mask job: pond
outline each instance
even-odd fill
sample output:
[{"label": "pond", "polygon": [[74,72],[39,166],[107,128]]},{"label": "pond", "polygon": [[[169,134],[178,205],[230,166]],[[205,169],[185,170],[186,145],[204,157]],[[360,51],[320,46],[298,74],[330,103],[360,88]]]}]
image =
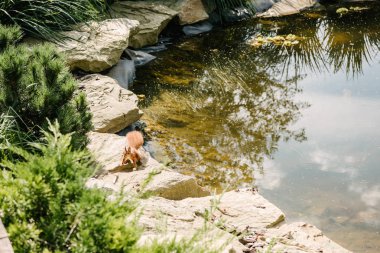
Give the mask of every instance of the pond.
[{"label": "pond", "polygon": [[[230,26],[217,28],[211,33],[195,37],[178,39],[169,46],[168,50],[156,53],[157,59],[137,71],[137,76],[132,89],[136,93],[145,95],[143,119],[147,124],[152,139],[147,146],[155,157],[169,166],[184,173],[196,176],[200,184],[219,191],[241,187],[258,187],[261,194],[281,208],[289,221],[303,220],[315,224],[331,238],[354,252],[380,252],[380,32],[380,4],[374,2],[356,3],[344,5],[348,9],[347,13],[337,14],[336,10],[343,6],[325,5],[315,10],[290,17],[266,20],[253,19]],[[296,35],[297,42],[284,45],[281,36],[285,37],[290,34]],[[256,45],[257,38],[270,41]]]}]

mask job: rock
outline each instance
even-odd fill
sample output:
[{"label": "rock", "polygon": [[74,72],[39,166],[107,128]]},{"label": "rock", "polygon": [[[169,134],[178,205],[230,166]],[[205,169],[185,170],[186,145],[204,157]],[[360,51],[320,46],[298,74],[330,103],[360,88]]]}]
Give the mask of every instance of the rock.
[{"label": "rock", "polygon": [[13,251],[11,243],[8,237],[8,235],[0,219],[0,252],[3,253],[11,253],[15,252]]},{"label": "rock", "polygon": [[197,23],[198,24],[184,26],[182,29],[186,36],[193,36],[199,34],[211,31],[213,27],[214,26],[210,23],[206,21],[205,22]]},{"label": "rock", "polygon": [[129,49],[126,49],[124,52],[129,56],[131,60],[133,60],[136,67],[139,67],[144,65],[155,59],[156,57],[150,54],[143,51],[137,51]]},{"label": "rock", "polygon": [[114,133],[119,131],[141,118],[142,113],[137,106],[138,100],[137,96],[130,91],[120,87],[116,80],[109,77],[97,74],[93,74],[83,77],[80,81],[80,88],[85,92],[90,109],[93,115],[93,120],[94,130],[97,132],[105,132]]},{"label": "rock", "polygon": [[128,47],[129,37],[136,33],[139,21],[122,18],[118,19],[110,19],[99,22],[91,22],[88,24],[79,26],[77,30],[74,31],[64,32],[64,35],[72,39],[67,39],[62,42],[57,44],[58,50],[66,54],[68,63],[71,68],[74,69],[78,68],[90,72],[99,72],[110,68],[118,62],[124,49]]},{"label": "rock", "polygon": [[138,1],[121,1],[114,3],[111,7],[111,15],[114,17],[134,19],[140,21],[139,29],[138,33],[131,37],[129,42],[131,47],[136,48],[140,48],[144,46],[156,44],[158,41],[158,36],[170,21],[173,17],[177,15],[177,11],[175,11],[163,5],[154,2]]},{"label": "rock", "polygon": [[[218,234],[224,240],[228,238],[229,246],[218,252],[226,252],[232,248],[237,252],[287,252],[291,253],[300,252],[314,253],[318,252],[343,253],[349,253],[349,251],[343,248],[322,234],[320,230],[313,226],[303,223],[284,224],[278,228],[277,224],[284,220],[284,214],[275,206],[256,192],[248,189],[238,190],[219,195],[200,198],[189,198],[178,201],[169,200],[158,197],[154,197],[140,201],[136,212],[140,215],[139,223],[144,227],[143,238],[144,243],[148,238],[153,239],[165,238],[188,239],[201,232],[201,238],[215,238],[213,235]],[[215,242],[219,245],[216,237]]]},{"label": "rock", "polygon": [[202,0],[183,0],[178,2],[176,10],[178,10],[179,24],[181,25],[185,25],[197,23],[197,22],[207,20],[209,17],[202,2]]},{"label": "rock", "polygon": [[[316,252],[331,253],[347,253],[351,252],[342,247],[324,235],[319,229],[312,225],[301,222],[298,222],[290,224],[285,224],[279,228],[273,229],[269,229],[265,234],[267,241],[272,241],[275,245],[271,248],[271,252],[305,252],[312,253]],[[264,247],[264,252],[270,247],[268,243]]]},{"label": "rock", "polygon": [[272,17],[277,17],[295,14],[307,8],[311,7],[317,3],[317,1],[315,0],[281,0],[273,5],[270,9],[263,13],[256,15],[259,17],[265,18]]},{"label": "rock", "polygon": [[[136,212],[141,214],[139,222],[144,228],[143,236],[151,238],[169,237],[184,238],[188,239],[200,232],[205,233],[200,235],[203,238],[213,238],[212,246],[218,245],[222,245],[221,241],[228,242],[228,245],[224,245],[224,249],[217,252],[228,252],[232,247],[237,252],[242,252],[245,247],[240,243],[236,233],[240,231],[244,232],[246,227],[263,228],[272,226],[284,217],[283,213],[276,207],[258,194],[248,191],[243,190],[238,192],[236,191],[228,192],[222,195],[199,198],[189,198],[178,201],[173,201],[157,197],[147,199],[140,202],[138,210]],[[219,234],[219,238],[214,235]],[[166,224],[162,224],[164,220]]]},{"label": "rock", "polygon": [[213,213],[215,222],[219,221],[223,221],[226,230],[243,234],[247,229],[254,230],[273,227],[285,220],[285,214],[278,208],[256,192],[248,189],[243,189],[241,190],[228,192],[218,196],[201,198],[197,199],[191,198],[182,201],[186,206],[195,207],[198,213],[205,213],[201,209],[209,206],[214,200],[218,207]]},{"label": "rock", "polygon": [[154,53],[166,50],[167,48],[168,47],[164,44],[160,44],[158,45],[145,47],[140,49],[140,51],[142,51],[146,53]]},{"label": "rock", "polygon": [[274,3],[278,1],[275,0],[253,0],[255,1],[251,1],[251,2],[255,9],[257,13],[263,12],[264,11],[268,9],[273,6]]},{"label": "rock", "polygon": [[236,7],[238,8],[228,9],[222,12],[222,17],[224,22],[231,23],[247,19],[253,16],[252,15],[252,14],[247,8],[243,7]]},{"label": "rock", "polygon": [[[144,229],[142,236],[138,243],[144,245],[154,240],[167,241],[174,239],[178,241],[182,239],[192,240],[195,236],[199,241],[195,241],[197,244],[203,246],[206,250],[215,249],[215,252],[241,252],[245,247],[239,243],[237,237],[215,226],[209,222],[205,222],[205,219],[197,214],[192,207],[188,207],[181,201],[172,201],[156,197],[139,202],[139,207],[136,211],[139,215],[139,223]],[[204,208],[208,208],[211,206],[209,205]]]},{"label": "rock", "polygon": [[118,171],[121,158],[124,147],[127,145],[125,137],[112,134],[104,134],[92,132],[89,135],[90,142],[88,148],[94,155],[95,159],[101,166],[102,172],[98,173],[97,178],[92,178],[86,183],[87,187],[105,188],[117,192],[121,191],[128,192],[143,192],[170,199],[176,200],[191,197],[201,197],[210,195],[210,193],[198,185],[193,177],[180,174],[165,167],[154,159],[146,151],[145,154],[147,161],[143,166],[139,166],[137,171]]},{"label": "rock", "polygon": [[128,89],[130,85],[133,81],[135,77],[135,64],[133,60],[120,60],[116,66],[112,67],[110,71],[106,75],[116,80],[120,86],[126,89]]}]

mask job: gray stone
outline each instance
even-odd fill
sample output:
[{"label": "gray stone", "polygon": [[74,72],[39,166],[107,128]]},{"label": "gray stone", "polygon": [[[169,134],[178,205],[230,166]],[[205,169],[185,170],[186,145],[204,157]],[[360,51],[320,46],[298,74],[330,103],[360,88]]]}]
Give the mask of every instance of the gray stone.
[{"label": "gray stone", "polygon": [[251,2],[255,9],[258,13],[262,12],[268,9],[273,6],[274,3],[278,1],[270,0],[252,0]]},{"label": "gray stone", "polygon": [[77,30],[63,33],[69,38],[57,44],[58,50],[66,54],[68,63],[71,68],[74,69],[78,68],[90,72],[100,72],[113,66],[118,62],[124,49],[128,47],[129,37],[137,32],[139,21],[122,18],[118,19],[110,19],[99,22],[91,22],[88,24],[79,26]]},{"label": "gray stone", "polygon": [[137,96],[130,91],[123,88],[117,83],[117,81],[109,77],[97,74],[91,74],[80,79],[80,88],[85,92],[90,109],[93,115],[94,130],[98,132],[102,132],[115,133],[119,131],[138,120],[139,120],[142,115],[142,111],[137,106],[138,100]]},{"label": "gray stone", "polygon": [[213,27],[214,26],[210,23],[206,21],[197,24],[184,26],[182,29],[186,36],[193,36],[199,34],[211,31]]},{"label": "gray stone", "polygon": [[309,8],[313,6],[317,3],[317,0],[281,0],[273,5],[270,9],[263,13],[256,15],[259,17],[265,18],[272,17],[277,17],[290,15],[298,13],[303,10],[307,8]]},{"label": "gray stone", "polygon": [[150,54],[143,51],[137,51],[129,49],[126,49],[124,52],[129,56],[131,60],[133,60],[136,67],[139,67],[144,65],[155,59],[156,57]]},{"label": "gray stone", "polygon": [[133,60],[120,60],[116,66],[112,67],[110,71],[106,75],[116,80],[120,86],[126,89],[128,89],[130,85],[133,81],[135,77],[135,64]]},{"label": "gray stone", "polygon": [[90,142],[88,148],[94,155],[102,170],[96,178],[91,178],[86,185],[91,188],[96,187],[111,190],[116,192],[123,191],[129,193],[144,193],[175,200],[191,197],[201,197],[210,195],[210,193],[198,185],[193,177],[180,174],[167,168],[159,163],[141,148],[141,152],[146,160],[143,165],[138,167],[137,171],[125,170],[119,166],[124,148],[127,147],[126,138],[113,134],[104,134],[92,132],[89,135]]},{"label": "gray stone", "polygon": [[112,12],[111,14],[113,17],[126,18],[137,20],[141,23],[138,27],[139,32],[131,37],[129,42],[131,47],[136,48],[140,48],[144,46],[156,44],[158,41],[158,36],[170,21],[177,15],[177,11],[175,11],[163,5],[154,2],[138,1],[122,1],[114,3],[111,7]]}]

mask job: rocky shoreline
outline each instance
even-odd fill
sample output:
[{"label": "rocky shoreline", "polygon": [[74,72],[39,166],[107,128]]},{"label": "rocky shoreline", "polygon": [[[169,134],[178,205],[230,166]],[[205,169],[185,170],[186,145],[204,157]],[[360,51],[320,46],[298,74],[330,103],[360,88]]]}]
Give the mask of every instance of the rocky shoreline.
[{"label": "rocky shoreline", "polygon": [[[190,239],[202,232],[202,237],[199,242],[211,248],[218,248],[222,252],[350,252],[328,238],[318,229],[312,225],[300,222],[289,224],[285,222],[285,214],[278,208],[263,197],[254,189],[243,189],[227,192],[220,195],[213,195],[207,190],[198,185],[194,177],[181,174],[166,167],[155,160],[146,152],[148,159],[147,164],[134,171],[120,170],[119,165],[122,152],[127,143],[125,138],[116,134],[141,118],[142,112],[138,107],[138,97],[116,80],[103,74],[89,74],[79,79],[81,89],[86,94],[90,109],[93,115],[94,132],[89,133],[90,143],[88,147],[101,167],[98,173],[87,181],[86,186],[90,188],[102,188],[115,193],[123,193],[127,196],[131,194],[145,197],[140,200],[136,213],[139,217],[139,223],[145,229],[139,243],[157,239],[161,240],[175,238],[179,240],[183,238]],[[66,54],[71,68],[89,73],[103,73],[119,63],[122,56],[128,47],[135,49],[154,45],[158,42],[160,33],[175,17],[180,25],[192,25],[209,19],[210,10],[206,10],[201,0],[190,0],[168,1],[136,2],[122,1],[115,4],[112,9],[112,19],[87,24],[65,34],[71,38],[57,45],[60,51]],[[301,1],[284,0],[259,15],[266,17],[294,14],[304,8],[312,6],[316,1],[310,0]],[[4,244],[7,239],[4,229],[0,225],[0,244]]]}]

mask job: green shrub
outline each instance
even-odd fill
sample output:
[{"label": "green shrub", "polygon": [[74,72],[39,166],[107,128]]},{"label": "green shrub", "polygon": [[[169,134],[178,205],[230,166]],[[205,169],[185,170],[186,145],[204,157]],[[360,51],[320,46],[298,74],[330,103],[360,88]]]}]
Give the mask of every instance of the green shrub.
[{"label": "green shrub", "polygon": [[87,139],[85,134],[92,128],[91,117],[85,99],[84,94],[80,93],[76,94],[77,86],[76,81],[71,74],[65,65],[63,57],[50,45],[40,45],[29,49],[25,46],[8,46],[0,55],[0,113],[10,113],[14,115],[21,130],[32,133],[37,137],[40,132],[40,128],[46,129],[48,124],[46,119],[53,120],[57,119],[61,126],[62,133],[67,133],[74,132],[73,139],[74,147],[80,148],[85,146]]},{"label": "green shrub", "polygon": [[0,23],[11,25],[16,24],[20,26],[26,34],[37,37],[49,40],[59,38],[58,32],[72,29],[72,25],[90,20],[98,19],[106,10],[106,0],[2,0],[0,3]]},{"label": "green shrub", "polygon": [[87,151],[73,151],[70,145],[71,141],[71,135],[63,135],[59,133],[57,125],[49,127],[49,131],[44,133],[44,143],[33,143],[32,145],[38,152],[32,153],[20,148],[9,147],[10,151],[15,153],[23,159],[18,162],[2,161],[2,167],[7,168],[0,172],[0,207],[3,224],[7,227],[15,252],[42,252],[43,250],[69,252],[128,252],[134,245],[139,237],[140,231],[133,222],[126,225],[125,218],[133,209],[133,205],[129,203],[121,204],[117,201],[113,202],[106,199],[106,194],[100,191],[90,190],[84,187],[85,180],[92,172],[93,165]]}]

